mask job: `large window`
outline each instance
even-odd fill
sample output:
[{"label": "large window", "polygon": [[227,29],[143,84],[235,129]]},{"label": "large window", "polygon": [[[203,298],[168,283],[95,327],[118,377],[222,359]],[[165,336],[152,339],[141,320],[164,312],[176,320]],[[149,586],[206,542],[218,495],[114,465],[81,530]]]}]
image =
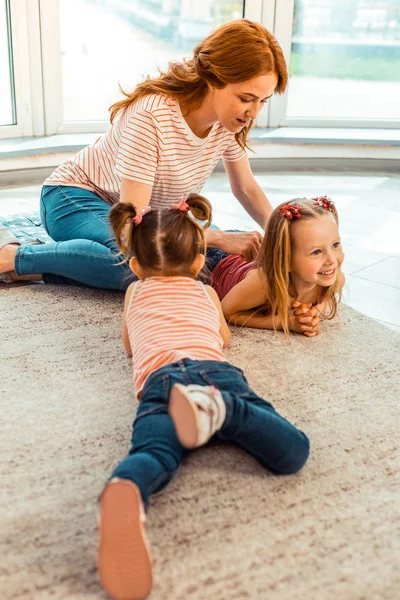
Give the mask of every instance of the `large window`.
[{"label": "large window", "polygon": [[350,119],[356,121],[391,121],[400,120],[400,0],[295,0],[290,63],[291,79],[287,107],[287,119],[325,119],[333,120]]},{"label": "large window", "polygon": [[276,35],[285,53],[291,74],[288,90],[283,97],[273,97],[258,119],[258,127],[291,125],[314,126],[400,127],[400,0],[0,0],[0,137],[8,137],[80,132],[103,131],[108,127],[108,107],[121,97],[118,85],[129,92],[147,75],[154,75],[170,61],[188,55],[199,40],[220,24],[243,16],[261,22]]},{"label": "large window", "polygon": [[192,48],[213,29],[223,22],[243,17],[243,1],[215,0],[60,0],[61,62],[62,67],[63,113],[65,122],[102,120],[108,117],[107,109],[119,96],[118,81],[124,90],[130,90],[148,74],[157,75],[157,68],[165,68],[170,60],[180,59],[191,52]]},{"label": "large window", "polygon": [[0,96],[0,125],[16,125],[16,114],[14,96],[14,74],[11,35],[11,25],[9,0],[5,0],[0,5],[0,87],[1,91]]}]

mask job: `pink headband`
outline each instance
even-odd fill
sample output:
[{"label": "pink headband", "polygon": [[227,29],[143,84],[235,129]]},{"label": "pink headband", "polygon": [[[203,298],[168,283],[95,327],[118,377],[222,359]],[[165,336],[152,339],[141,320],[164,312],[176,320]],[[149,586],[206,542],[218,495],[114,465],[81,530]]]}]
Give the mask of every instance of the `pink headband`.
[{"label": "pink headband", "polygon": [[332,211],[332,207],[334,204],[333,200],[332,202],[326,195],[321,197],[312,198],[314,205],[323,207],[325,210]]},{"label": "pink headband", "polygon": [[143,209],[133,218],[131,218],[132,223],[137,226],[138,225],[141,223],[144,215],[151,211],[151,206],[147,206],[147,207]]},{"label": "pink headband", "polygon": [[296,205],[287,204],[280,208],[279,207],[279,212],[281,213],[283,217],[291,221],[293,217],[300,218],[301,216],[300,212],[301,208],[300,206]]},{"label": "pink headband", "polygon": [[178,203],[172,204],[171,207],[173,209],[177,209],[185,212],[189,211],[190,206],[186,203],[184,199],[181,199]]}]

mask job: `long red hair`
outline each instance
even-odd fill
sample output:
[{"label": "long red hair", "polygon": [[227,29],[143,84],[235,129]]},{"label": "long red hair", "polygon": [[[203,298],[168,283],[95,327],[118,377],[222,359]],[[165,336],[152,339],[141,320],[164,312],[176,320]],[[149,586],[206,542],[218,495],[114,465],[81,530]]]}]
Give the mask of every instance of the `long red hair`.
[{"label": "long red hair", "polygon": [[[198,108],[202,103],[210,86],[222,89],[228,84],[243,82],[262,75],[277,73],[278,81],[275,92],[280,94],[284,92],[288,81],[288,71],[283,52],[276,38],[260,24],[246,19],[242,19],[226,23],[215,30],[195,47],[192,58],[177,62],[171,62],[167,71],[156,78],[148,78],[137,86],[131,94],[120,89],[126,98],[110,106],[110,119],[112,124],[116,116],[143,97],[152,94],[164,94],[178,100],[186,114]],[[244,149],[247,143],[247,136],[252,126],[252,122],[235,135],[237,143]]]}]

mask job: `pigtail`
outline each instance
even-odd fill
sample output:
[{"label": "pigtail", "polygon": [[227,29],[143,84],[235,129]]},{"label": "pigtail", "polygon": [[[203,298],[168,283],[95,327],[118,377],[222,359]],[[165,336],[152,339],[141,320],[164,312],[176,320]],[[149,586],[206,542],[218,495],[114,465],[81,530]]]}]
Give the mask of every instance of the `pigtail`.
[{"label": "pigtail", "polygon": [[195,219],[202,222],[202,229],[207,229],[211,224],[212,212],[212,208],[210,203],[208,199],[196,193],[191,193],[186,200],[186,202],[189,207],[191,213]]},{"label": "pigtail", "polygon": [[120,250],[124,257],[126,262],[132,256],[133,250],[133,236],[135,227],[132,220],[138,215],[136,208],[130,203],[118,202],[111,209],[109,215],[110,224],[115,236],[116,241]]}]

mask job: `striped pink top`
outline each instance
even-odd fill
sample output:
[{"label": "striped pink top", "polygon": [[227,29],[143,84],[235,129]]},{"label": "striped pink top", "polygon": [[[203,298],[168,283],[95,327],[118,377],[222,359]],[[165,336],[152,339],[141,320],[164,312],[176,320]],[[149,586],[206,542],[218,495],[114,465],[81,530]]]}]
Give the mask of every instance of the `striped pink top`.
[{"label": "striped pink top", "polygon": [[210,283],[217,293],[220,300],[222,300],[231,289],[245,278],[248,273],[255,268],[255,261],[245,262],[239,255],[228,255],[227,257],[221,260],[213,270],[211,274]]},{"label": "striped pink top", "polygon": [[126,323],[132,352],[135,392],[140,393],[148,376],[156,370],[168,364],[184,359],[225,361],[222,338],[219,332],[220,326],[220,317],[217,309],[209,297],[203,284],[188,277],[180,276],[150,277],[134,284],[131,299],[126,314]]},{"label": "striped pink top", "polygon": [[219,122],[215,123],[207,137],[203,139],[197,137],[191,130],[182,115],[179,102],[165,95],[151,95],[143,98],[128,108],[107,132],[92,145],[83,149],[71,159],[66,161],[45,180],[44,185],[65,185],[79,187],[93,191],[109,204],[113,204],[119,201],[121,178],[132,180],[152,186],[150,205],[155,208],[166,208],[183,196],[187,196],[191,192],[200,192],[220,158],[231,163],[246,156],[236,141],[233,134],[223,127]]}]

